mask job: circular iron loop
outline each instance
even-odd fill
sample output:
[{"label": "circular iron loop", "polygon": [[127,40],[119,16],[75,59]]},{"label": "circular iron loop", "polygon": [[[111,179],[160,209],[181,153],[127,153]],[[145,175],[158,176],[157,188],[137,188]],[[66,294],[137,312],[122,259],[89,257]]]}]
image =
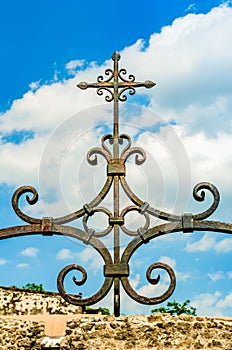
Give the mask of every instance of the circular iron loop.
[{"label": "circular iron loop", "polygon": [[88,227],[88,218],[94,215],[94,213],[101,212],[105,214],[110,218],[114,216],[112,214],[107,208],[101,207],[93,207],[95,208],[91,208],[91,214],[88,214],[84,215],[83,220],[83,226],[86,232],[90,234],[91,236],[93,235],[96,237],[102,237],[106,235],[111,232],[112,228],[112,226],[108,225],[108,227],[104,230],[97,232],[96,232],[92,229]]},{"label": "circular iron loop", "polygon": [[145,219],[146,219],[145,223],[143,227],[139,227],[136,231],[129,230],[129,229],[124,226],[126,225],[122,225],[121,228],[125,234],[132,236],[137,236],[138,234],[138,230],[140,230],[142,232],[146,231],[149,228],[150,224],[150,218],[148,214],[146,212],[142,214],[143,213],[140,213],[141,208],[138,206],[129,206],[122,211],[120,216],[121,216],[124,218],[126,214],[132,211],[136,211],[139,212],[140,215],[144,215]]}]

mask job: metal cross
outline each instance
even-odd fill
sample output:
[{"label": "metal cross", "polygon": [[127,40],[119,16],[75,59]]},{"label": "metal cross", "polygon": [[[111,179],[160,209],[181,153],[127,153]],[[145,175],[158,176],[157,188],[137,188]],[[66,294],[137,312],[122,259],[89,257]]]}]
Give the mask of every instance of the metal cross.
[{"label": "metal cross", "polygon": [[[123,102],[127,100],[127,96],[123,93],[127,90],[129,90],[129,94],[131,95],[135,94],[135,88],[142,87],[148,88],[152,88],[156,84],[148,79],[144,82],[135,82],[135,76],[131,74],[129,75],[127,80],[122,76],[128,73],[127,72],[126,69],[118,69],[118,62],[120,59],[120,55],[116,50],[111,57],[114,62],[114,66],[113,70],[109,68],[105,70],[105,75],[109,76],[105,81],[103,76],[97,76],[97,83],[93,83],[81,82],[77,85],[80,89],[95,88],[97,89],[97,95],[103,95],[103,90],[107,91],[110,94],[105,97],[105,100],[108,102],[114,101],[114,137],[117,141],[118,137],[118,101]],[[118,153],[113,156],[118,157]]]},{"label": "metal cross", "polygon": [[[114,264],[117,266],[120,262],[120,225],[123,223],[120,223],[119,192],[119,172],[120,174],[119,165],[119,135],[118,118],[119,112],[118,103],[119,101],[123,102],[127,100],[127,96],[124,94],[128,89],[130,95],[135,94],[135,89],[139,87],[151,88],[156,84],[148,79],[144,82],[136,82],[134,75],[130,74],[127,81],[123,76],[127,73],[126,69],[119,69],[118,62],[120,59],[120,55],[116,50],[111,57],[114,62],[114,66],[113,70],[109,68],[105,70],[105,75],[109,76],[105,81],[103,76],[97,76],[97,83],[93,83],[81,82],[77,85],[80,89],[95,88],[97,89],[97,94],[101,96],[104,90],[110,93],[104,98],[108,102],[114,101],[114,116],[113,139],[113,157],[112,164],[114,164],[114,169],[117,169],[116,163],[118,166],[118,171],[114,170],[113,174],[114,190],[114,220],[111,220],[114,230]],[[114,312],[116,316],[120,315],[120,282],[118,277],[114,277]]]}]

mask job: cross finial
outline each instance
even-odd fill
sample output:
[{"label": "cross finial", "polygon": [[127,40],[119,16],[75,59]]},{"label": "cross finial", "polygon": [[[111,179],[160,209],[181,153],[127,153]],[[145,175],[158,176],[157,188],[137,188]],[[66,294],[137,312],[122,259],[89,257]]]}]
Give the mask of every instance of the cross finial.
[{"label": "cross finial", "polygon": [[102,75],[97,77],[97,83],[92,83],[82,82],[77,85],[80,89],[95,88],[97,89],[97,94],[102,96],[104,90],[108,92],[105,98],[106,101],[109,102],[113,101],[116,102],[120,101],[123,102],[127,100],[127,96],[123,93],[127,90],[129,90],[129,94],[131,95],[135,94],[135,89],[139,87],[151,88],[156,84],[148,79],[144,82],[135,82],[135,76],[131,74],[128,77],[128,79],[124,78],[127,73],[125,68],[119,69],[118,66],[118,62],[120,59],[120,55],[116,50],[112,55],[112,59],[114,62],[114,66],[113,70],[109,68],[105,70],[105,75],[109,77],[104,78]]}]

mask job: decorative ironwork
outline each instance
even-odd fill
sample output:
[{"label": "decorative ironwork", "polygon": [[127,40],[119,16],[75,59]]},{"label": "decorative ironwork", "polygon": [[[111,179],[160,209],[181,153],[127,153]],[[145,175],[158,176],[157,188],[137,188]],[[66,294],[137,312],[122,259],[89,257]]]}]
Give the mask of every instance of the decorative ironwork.
[{"label": "decorative ironwork", "polygon": [[[157,262],[149,266],[146,273],[148,282],[155,285],[160,282],[160,275],[153,279],[152,272],[158,269],[164,270],[169,276],[169,286],[166,292],[157,297],[150,298],[140,295],[134,290],[129,281],[130,272],[129,267],[130,260],[134,252],[142,245],[157,237],[178,232],[209,231],[232,233],[232,224],[206,220],[217,209],[220,197],[217,188],[212,184],[205,182],[197,184],[193,190],[193,196],[195,200],[200,202],[205,200],[205,190],[212,194],[213,202],[207,210],[197,214],[186,213],[182,215],[176,215],[158,210],[138,197],[130,188],[126,180],[126,162],[131,155],[135,155],[135,163],[139,165],[143,164],[146,158],[145,152],[140,148],[131,146],[131,139],[129,135],[119,133],[119,103],[127,100],[126,92],[133,96],[137,87],[151,88],[156,84],[151,81],[136,82],[134,76],[130,74],[126,80],[126,69],[119,69],[118,64],[121,56],[116,52],[111,56],[114,63],[113,69],[105,69],[105,77],[99,76],[96,83],[81,82],[77,86],[81,89],[95,88],[99,96],[106,92],[105,100],[114,104],[114,115],[113,134],[103,135],[101,142],[102,147],[96,147],[90,150],[87,155],[87,161],[92,165],[97,165],[99,155],[103,156],[107,163],[107,178],[103,187],[95,198],[78,210],[62,217],[54,218],[47,217],[39,219],[28,216],[19,208],[19,199],[26,194],[26,200],[31,206],[38,201],[38,193],[32,186],[23,186],[16,190],[12,198],[12,205],[15,212],[27,225],[5,228],[0,230],[0,239],[33,234],[51,235],[55,234],[70,236],[92,246],[102,257],[104,261],[103,271],[104,281],[99,291],[91,297],[81,299],[77,296],[68,294],[65,290],[64,283],[65,278],[70,271],[78,271],[83,275],[79,281],[73,276],[73,282],[79,287],[87,281],[87,271],[81,266],[75,263],[66,267],[59,273],[57,283],[58,289],[63,298],[70,303],[82,306],[94,304],[106,296],[114,284],[114,312],[117,317],[120,313],[120,282],[128,295],[136,301],[143,304],[157,304],[166,300],[173,293],[176,283],[175,274],[171,267],[164,263]],[[132,211],[136,211],[145,218],[145,225],[133,231],[128,229],[125,224],[125,216]],[[108,218],[108,225],[106,229],[97,232],[89,227],[89,218],[99,212],[104,213]],[[119,185],[123,189],[127,197],[131,200],[132,204],[122,210],[119,206]],[[100,238],[110,234],[113,231],[114,252],[112,256]],[[100,205],[108,193],[113,187],[113,211]],[[120,249],[120,230],[133,238],[121,254]],[[65,225],[63,225],[82,217],[83,229]],[[165,223],[150,227],[150,216],[161,219]],[[113,152],[108,148],[107,143],[113,146]],[[121,152],[119,145],[125,146]]]}]

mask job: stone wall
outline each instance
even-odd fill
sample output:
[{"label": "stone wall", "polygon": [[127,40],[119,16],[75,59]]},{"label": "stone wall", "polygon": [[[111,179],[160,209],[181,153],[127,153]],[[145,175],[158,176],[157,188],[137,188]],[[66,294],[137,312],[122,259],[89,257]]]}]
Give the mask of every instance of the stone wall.
[{"label": "stone wall", "polygon": [[0,287],[0,316],[7,315],[22,315],[63,314],[79,314],[83,312],[81,307],[72,305],[66,302],[58,293],[52,292],[45,292],[31,291],[23,289],[14,288]]},{"label": "stone wall", "polygon": [[224,349],[228,350],[232,350],[232,318],[230,321],[222,320],[206,317],[197,317],[185,315],[176,316],[172,316],[168,314],[155,314],[151,316],[123,316],[116,318],[113,316],[99,316],[91,317],[83,316],[78,320],[73,320],[67,323],[66,335],[61,344],[61,349],[66,350],[78,349],[85,350],[97,350],[126,349],[141,350],[148,349],[152,350],[175,349],[209,349],[220,350]]},{"label": "stone wall", "polygon": [[31,321],[25,321],[4,319],[0,318],[0,350],[37,350],[42,349],[41,344],[45,336],[44,331],[44,325],[45,324]]},{"label": "stone wall", "polygon": [[[57,293],[45,292],[37,292],[20,289],[0,288],[0,350],[41,350],[46,348],[68,350],[98,350],[131,349],[136,350],[191,349],[232,350],[232,319],[215,318],[185,315],[175,316],[157,313],[150,316],[140,315],[116,317],[112,316],[82,314],[82,308],[67,304]],[[49,335],[48,325],[53,326],[51,322],[55,322],[55,326],[62,325],[55,335]],[[43,317],[37,315],[44,315]]]},{"label": "stone wall", "polygon": [[97,316],[80,315],[75,319],[68,321],[64,336],[50,341],[44,334],[44,328],[42,324],[34,322],[28,322],[9,320],[0,318],[0,350],[30,350],[38,350],[47,348],[67,350],[103,350],[124,349],[143,350],[148,349],[152,350],[175,349],[180,349],[184,350],[189,349],[232,350],[232,319],[228,320],[205,317],[198,317],[183,315],[178,317],[165,314],[155,314],[151,316],[123,316],[116,318],[113,316]]}]

